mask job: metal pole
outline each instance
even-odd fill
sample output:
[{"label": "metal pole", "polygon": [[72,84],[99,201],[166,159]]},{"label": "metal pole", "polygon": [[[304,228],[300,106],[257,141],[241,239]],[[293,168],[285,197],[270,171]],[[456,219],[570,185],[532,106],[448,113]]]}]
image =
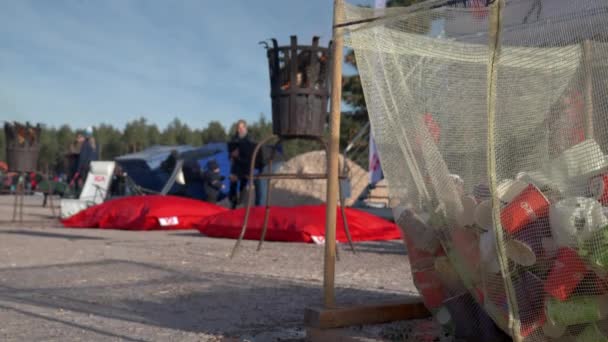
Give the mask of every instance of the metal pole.
[{"label": "metal pole", "polygon": [[326,217],[325,252],[324,265],[324,306],[327,308],[335,307],[335,273],[336,251],[336,232],[337,206],[339,187],[339,147],[342,81],[343,37],[341,28],[336,26],[340,20],[340,12],[343,7],[343,0],[334,0],[332,69],[330,127],[329,151],[327,168],[328,176],[327,184]]}]

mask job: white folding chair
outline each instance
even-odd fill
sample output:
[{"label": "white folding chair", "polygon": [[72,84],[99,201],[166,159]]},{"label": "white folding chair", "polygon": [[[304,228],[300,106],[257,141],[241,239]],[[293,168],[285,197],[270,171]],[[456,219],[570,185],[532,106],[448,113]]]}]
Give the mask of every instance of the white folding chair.
[{"label": "white folding chair", "polygon": [[81,193],[78,199],[63,199],[61,202],[61,218],[67,218],[91,206],[102,203],[107,197],[115,167],[115,162],[111,161],[93,161],[90,165],[90,169],[88,173]]}]

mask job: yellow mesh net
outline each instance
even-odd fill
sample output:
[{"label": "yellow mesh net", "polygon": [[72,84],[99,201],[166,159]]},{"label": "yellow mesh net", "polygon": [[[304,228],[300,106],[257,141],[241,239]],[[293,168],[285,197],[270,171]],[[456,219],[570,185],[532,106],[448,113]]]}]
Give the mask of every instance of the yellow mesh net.
[{"label": "yellow mesh net", "polygon": [[457,337],[470,341],[498,341],[507,333],[515,340],[538,341],[608,341],[608,199],[608,24],[608,3],[604,0],[496,0],[487,7],[485,1],[431,1],[410,7],[378,10],[347,5],[343,9],[343,22],[362,22],[348,27],[346,44],[354,49],[372,127],[389,187],[396,220],[404,232],[415,283],[437,320]]}]

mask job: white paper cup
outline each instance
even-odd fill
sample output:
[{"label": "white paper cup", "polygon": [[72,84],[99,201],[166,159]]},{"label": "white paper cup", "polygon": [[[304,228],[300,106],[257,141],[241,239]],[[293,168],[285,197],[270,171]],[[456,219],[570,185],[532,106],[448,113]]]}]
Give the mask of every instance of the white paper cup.
[{"label": "white paper cup", "polygon": [[516,176],[516,180],[526,183],[531,184],[542,190],[556,187],[552,183],[551,179],[545,174],[541,171],[529,171],[527,172],[521,172]]},{"label": "white paper cup", "polygon": [[560,157],[556,159],[556,163],[560,165],[561,168],[567,170],[568,176],[573,177],[597,174],[608,168],[608,161],[602,151],[600,146],[592,139],[588,139],[564,151]]},{"label": "white paper cup", "polygon": [[593,233],[599,230],[608,224],[608,220],[604,214],[602,206],[597,200],[583,197],[573,197],[562,200],[550,207],[550,222],[552,234],[557,244],[561,246],[576,246],[580,240],[585,241],[592,237]]},{"label": "white paper cup", "polygon": [[505,248],[507,257],[517,264],[524,266],[531,266],[537,263],[537,252],[529,245],[522,241],[516,240],[510,240],[505,243]]}]

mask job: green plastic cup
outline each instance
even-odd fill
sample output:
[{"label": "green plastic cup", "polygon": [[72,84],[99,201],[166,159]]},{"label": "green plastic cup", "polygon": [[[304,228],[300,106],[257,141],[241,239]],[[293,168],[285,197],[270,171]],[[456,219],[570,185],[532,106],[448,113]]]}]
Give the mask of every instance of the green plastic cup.
[{"label": "green plastic cup", "polygon": [[604,296],[581,296],[573,297],[566,301],[560,301],[554,298],[548,299],[546,306],[546,315],[554,324],[566,326],[580,324],[596,322],[604,318],[608,315],[608,297]]}]

